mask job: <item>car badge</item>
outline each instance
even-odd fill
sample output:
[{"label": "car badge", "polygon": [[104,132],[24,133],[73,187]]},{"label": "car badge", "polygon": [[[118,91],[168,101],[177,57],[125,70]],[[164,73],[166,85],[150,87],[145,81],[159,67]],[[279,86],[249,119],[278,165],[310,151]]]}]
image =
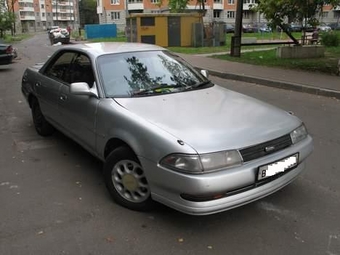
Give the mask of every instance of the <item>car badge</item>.
[{"label": "car badge", "polygon": [[275,148],[275,146],[269,146],[265,147],[264,151],[265,149],[265,152],[269,152],[274,150]]}]

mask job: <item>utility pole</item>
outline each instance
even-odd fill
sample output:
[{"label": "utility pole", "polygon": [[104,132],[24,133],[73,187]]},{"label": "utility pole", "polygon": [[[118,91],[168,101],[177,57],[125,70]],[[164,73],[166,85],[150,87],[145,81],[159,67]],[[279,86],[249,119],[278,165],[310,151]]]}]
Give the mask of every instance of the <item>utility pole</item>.
[{"label": "utility pole", "polygon": [[235,21],[235,31],[234,36],[232,36],[231,44],[231,48],[230,55],[236,57],[240,57],[241,53],[241,42],[242,30],[242,26],[243,6],[243,0],[237,0],[236,18]]},{"label": "utility pole", "polygon": [[56,0],[56,25],[59,26],[59,25],[58,22],[59,24],[58,19],[58,0]]}]

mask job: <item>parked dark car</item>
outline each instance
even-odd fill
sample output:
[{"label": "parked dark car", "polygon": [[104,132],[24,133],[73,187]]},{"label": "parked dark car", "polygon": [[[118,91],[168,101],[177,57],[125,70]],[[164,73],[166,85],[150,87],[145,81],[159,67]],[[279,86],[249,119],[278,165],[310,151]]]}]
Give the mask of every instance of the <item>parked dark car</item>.
[{"label": "parked dark car", "polygon": [[308,25],[302,27],[302,31],[309,32],[313,32],[315,30],[315,26],[314,28],[313,26],[308,24]]},{"label": "parked dark car", "polygon": [[332,30],[340,30],[340,23],[332,23],[328,24],[329,28],[330,26]]},{"label": "parked dark car", "polygon": [[5,44],[0,44],[0,65],[6,65],[11,63],[13,59],[17,56],[17,54],[15,50],[12,46],[13,45]]},{"label": "parked dark car", "polygon": [[259,28],[259,32],[264,33],[268,33],[272,32],[272,29],[267,25],[265,24],[260,27]]},{"label": "parked dark car", "polygon": [[256,25],[252,24],[244,24],[242,28],[242,31],[245,33],[253,33],[258,32],[258,27]]},{"label": "parked dark car", "polygon": [[302,26],[298,24],[291,24],[289,27],[289,31],[292,32],[301,32],[302,30]]},{"label": "parked dark car", "polygon": [[235,31],[235,26],[232,24],[226,24],[225,27],[225,33],[234,33]]}]

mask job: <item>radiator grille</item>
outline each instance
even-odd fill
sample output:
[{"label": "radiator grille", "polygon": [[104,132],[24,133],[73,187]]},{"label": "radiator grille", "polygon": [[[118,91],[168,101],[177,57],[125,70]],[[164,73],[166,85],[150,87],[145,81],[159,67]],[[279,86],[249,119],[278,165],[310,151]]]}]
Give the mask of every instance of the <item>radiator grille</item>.
[{"label": "radiator grille", "polygon": [[244,162],[245,162],[259,158],[276,152],[288,147],[293,144],[292,143],[291,138],[289,134],[288,134],[273,140],[252,146],[247,148],[241,149],[240,152],[243,158]]}]

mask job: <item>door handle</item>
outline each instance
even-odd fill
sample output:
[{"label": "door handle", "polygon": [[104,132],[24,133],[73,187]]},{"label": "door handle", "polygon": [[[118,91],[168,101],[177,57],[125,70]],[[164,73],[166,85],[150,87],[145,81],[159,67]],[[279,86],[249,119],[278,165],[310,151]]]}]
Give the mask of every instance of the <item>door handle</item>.
[{"label": "door handle", "polygon": [[60,98],[60,100],[65,101],[67,100],[67,96],[65,95],[61,95]]}]

